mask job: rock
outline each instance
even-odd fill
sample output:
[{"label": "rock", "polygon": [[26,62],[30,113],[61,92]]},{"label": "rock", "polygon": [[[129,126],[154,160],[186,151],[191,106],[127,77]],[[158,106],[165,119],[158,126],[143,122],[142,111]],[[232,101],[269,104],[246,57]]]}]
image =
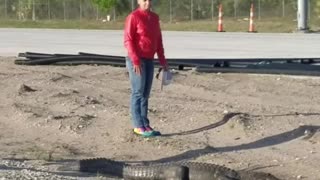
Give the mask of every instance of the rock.
[{"label": "rock", "polygon": [[23,84],[21,85],[20,86],[18,91],[20,95],[21,94],[28,92],[34,92],[38,90],[33,89],[30,87],[24,84]]}]

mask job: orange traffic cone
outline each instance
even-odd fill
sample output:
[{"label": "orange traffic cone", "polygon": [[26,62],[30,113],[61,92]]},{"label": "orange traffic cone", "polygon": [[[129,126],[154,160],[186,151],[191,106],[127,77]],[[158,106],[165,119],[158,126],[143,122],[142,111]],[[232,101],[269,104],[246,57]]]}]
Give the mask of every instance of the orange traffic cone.
[{"label": "orange traffic cone", "polygon": [[254,16],[254,6],[252,2],[250,10],[250,18],[249,27],[249,31],[247,32],[256,32],[255,29],[253,20]]},{"label": "orange traffic cone", "polygon": [[225,32],[223,29],[223,13],[222,4],[220,4],[219,7],[219,15],[218,26],[218,30],[216,31],[221,32]]}]

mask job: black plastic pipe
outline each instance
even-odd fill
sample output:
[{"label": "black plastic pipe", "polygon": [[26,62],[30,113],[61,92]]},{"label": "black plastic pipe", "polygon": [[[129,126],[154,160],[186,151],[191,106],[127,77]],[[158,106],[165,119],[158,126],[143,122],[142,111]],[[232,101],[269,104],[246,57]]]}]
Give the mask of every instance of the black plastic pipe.
[{"label": "black plastic pipe", "polygon": [[254,68],[237,68],[233,67],[225,68],[218,68],[200,67],[196,67],[195,70],[196,72],[207,73],[244,73],[263,74],[274,74],[293,75],[301,75],[316,76],[320,76],[320,71],[312,70],[304,70],[292,69],[294,70],[286,69],[274,69],[268,68],[270,69]]}]

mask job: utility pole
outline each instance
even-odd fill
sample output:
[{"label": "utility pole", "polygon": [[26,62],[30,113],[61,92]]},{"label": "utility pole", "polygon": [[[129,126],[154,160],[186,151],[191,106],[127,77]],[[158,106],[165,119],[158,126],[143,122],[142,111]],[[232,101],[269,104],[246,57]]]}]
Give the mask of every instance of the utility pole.
[{"label": "utility pole", "polygon": [[298,31],[305,32],[309,30],[308,25],[308,0],[298,0],[298,10],[297,14],[298,24]]}]

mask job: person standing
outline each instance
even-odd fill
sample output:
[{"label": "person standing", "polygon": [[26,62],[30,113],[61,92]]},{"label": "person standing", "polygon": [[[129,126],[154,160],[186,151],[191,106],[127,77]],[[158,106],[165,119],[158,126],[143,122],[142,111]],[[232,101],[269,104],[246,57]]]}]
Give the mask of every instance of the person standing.
[{"label": "person standing", "polygon": [[152,1],[150,0],[137,0],[139,7],[129,14],[126,18],[124,32],[124,45],[127,50],[128,55],[126,58],[126,66],[128,70],[131,87],[130,108],[132,124],[133,124],[133,132],[138,135],[145,137],[161,135],[160,131],[156,131],[150,126],[150,122],[148,118],[148,102],[152,86],[154,71],[154,55],[157,54],[160,64],[164,70],[168,70],[168,65],[165,58],[161,32],[159,16],[155,13],[151,11]]}]

